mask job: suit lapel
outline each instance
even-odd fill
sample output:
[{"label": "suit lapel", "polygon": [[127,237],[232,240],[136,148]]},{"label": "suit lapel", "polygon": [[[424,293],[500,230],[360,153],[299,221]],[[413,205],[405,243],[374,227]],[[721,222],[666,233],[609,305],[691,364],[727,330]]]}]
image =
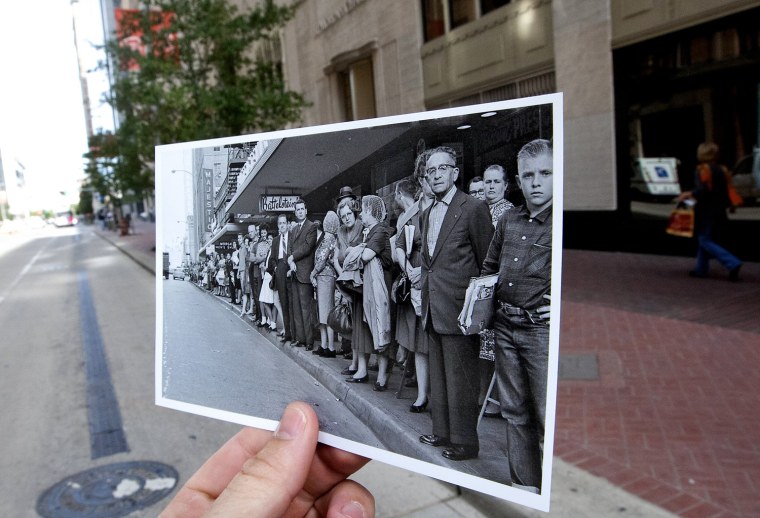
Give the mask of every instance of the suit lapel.
[{"label": "suit lapel", "polygon": [[430,262],[433,263],[439,254],[448,235],[461,216],[462,211],[461,206],[465,200],[460,195],[461,193],[457,190],[445,215],[436,243],[433,255]]},{"label": "suit lapel", "polygon": [[292,242],[296,243],[295,242],[300,234],[302,227],[303,229],[302,225],[296,225],[296,227],[292,233]]}]

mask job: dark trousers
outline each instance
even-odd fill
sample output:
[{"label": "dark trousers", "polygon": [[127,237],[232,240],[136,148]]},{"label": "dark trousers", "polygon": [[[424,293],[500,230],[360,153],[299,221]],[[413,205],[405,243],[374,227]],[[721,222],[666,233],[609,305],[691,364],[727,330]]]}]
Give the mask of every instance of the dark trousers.
[{"label": "dark trousers", "polygon": [[307,345],[313,345],[313,340],[312,309],[314,292],[313,286],[309,283],[301,283],[294,279],[291,282],[290,301],[289,299],[292,325],[295,340]]},{"label": "dark trousers", "polygon": [[495,337],[495,360],[502,415],[506,421],[507,448],[512,482],[525,486],[541,487],[547,380],[549,329],[547,324],[525,315],[510,315],[500,309],[496,313],[494,325]]},{"label": "dark trousers", "polygon": [[452,335],[441,335],[430,329],[427,330],[429,341],[429,363],[431,407],[433,426],[432,433],[449,440],[455,444],[479,447],[477,431],[479,379],[478,364],[479,341],[478,336]]},{"label": "dark trousers", "polygon": [[253,314],[258,316],[260,312],[259,304],[260,284],[261,281],[260,276],[260,270],[258,265],[251,263],[248,268],[248,279],[250,286],[251,293],[250,295],[252,310]]},{"label": "dark trousers", "polygon": [[239,279],[237,276],[237,271],[233,270],[229,275],[228,273],[229,286],[230,300],[232,304],[237,304],[237,295],[236,293],[239,286]]},{"label": "dark trousers", "polygon": [[258,315],[260,311],[259,302],[259,296],[261,289],[261,283],[262,279],[258,277],[250,277],[251,293],[251,298],[254,309],[254,313]]},{"label": "dark trousers", "polygon": [[289,294],[291,281],[286,275],[288,269],[288,265],[286,259],[278,259],[275,271],[275,287],[279,297],[282,311],[282,317],[285,335],[284,336],[285,341],[293,340],[293,335],[291,329],[292,324],[289,303]]}]

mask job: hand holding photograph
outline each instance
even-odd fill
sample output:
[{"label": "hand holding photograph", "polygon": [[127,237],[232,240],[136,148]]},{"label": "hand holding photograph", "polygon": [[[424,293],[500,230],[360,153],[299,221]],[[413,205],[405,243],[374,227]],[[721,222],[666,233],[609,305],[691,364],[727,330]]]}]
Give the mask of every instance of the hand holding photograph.
[{"label": "hand holding photograph", "polygon": [[549,510],[559,349],[562,223],[563,110],[561,93],[391,117],[161,146],[156,148],[157,245],[174,276],[157,276],[156,403],[162,406],[272,431],[286,405],[299,399],[312,407],[319,420],[319,442],[537,509]]}]

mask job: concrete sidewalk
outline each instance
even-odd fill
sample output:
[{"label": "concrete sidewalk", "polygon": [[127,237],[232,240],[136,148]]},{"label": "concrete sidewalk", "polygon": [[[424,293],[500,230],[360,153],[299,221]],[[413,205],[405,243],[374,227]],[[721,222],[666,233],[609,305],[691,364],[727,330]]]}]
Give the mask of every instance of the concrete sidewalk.
[{"label": "concrete sidewalk", "polygon": [[[750,437],[760,418],[759,371],[755,368],[760,358],[760,264],[744,264],[741,283],[729,283],[719,270],[711,279],[691,279],[685,275],[694,263],[691,258],[565,250],[563,269],[561,363],[580,361],[597,366],[597,375],[591,379],[573,379],[573,369],[562,369],[558,390],[552,506],[554,516],[663,515],[668,511],[686,516],[727,516],[760,515],[756,481],[760,472],[760,449]],[[284,351],[346,402],[358,416],[364,413],[379,433],[401,427],[412,440],[403,447],[422,458],[437,452],[416,442],[416,434],[428,432],[429,414],[414,415],[407,411],[411,400],[394,398],[400,376],[396,370],[390,379],[389,393],[373,393],[371,384],[347,387],[339,373],[347,361],[327,360],[286,347]],[[529,516],[542,514],[466,491],[461,496],[446,484],[438,497],[426,500],[425,510],[441,505],[439,516]],[[137,220],[134,235],[117,236],[112,232],[97,232],[149,270],[155,272],[154,225]],[[484,434],[501,438],[497,420],[486,420]],[[424,476],[414,479],[429,496],[439,494]],[[397,472],[388,475],[388,487],[396,487]],[[498,462],[493,451],[484,450],[488,462]],[[412,398],[412,389],[404,389],[403,398]],[[273,336],[263,335],[278,345]],[[388,412],[377,412],[378,405]]]}]

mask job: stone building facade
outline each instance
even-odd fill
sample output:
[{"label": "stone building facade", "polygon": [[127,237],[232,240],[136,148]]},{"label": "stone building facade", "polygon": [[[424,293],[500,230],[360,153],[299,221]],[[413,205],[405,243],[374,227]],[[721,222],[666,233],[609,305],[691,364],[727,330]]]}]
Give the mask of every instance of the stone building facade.
[{"label": "stone building facade", "polygon": [[[628,127],[637,127],[638,114],[616,96],[615,70],[626,67],[627,49],[690,31],[698,38],[701,30],[709,38],[738,39],[736,52],[723,57],[713,56],[707,59],[713,68],[730,67],[733,61],[757,60],[757,39],[746,48],[743,42],[758,35],[737,26],[732,16],[757,18],[760,4],[757,0],[653,0],[632,2],[625,0],[299,0],[295,16],[282,31],[282,61],[289,88],[302,92],[312,104],[304,112],[303,125],[313,125],[521,97],[558,91],[564,93],[565,121],[565,208],[570,211],[616,211],[626,204],[632,148],[629,140],[643,137],[629,134]],[[691,97],[704,106],[701,118],[704,138],[746,141],[745,153],[757,139],[756,122],[740,121],[746,134],[737,136],[729,124],[717,125],[712,114],[715,94],[710,85],[718,76],[705,76],[706,84],[697,88],[701,94],[682,92],[670,96],[663,111]],[[699,144],[685,140],[659,152],[687,153],[686,148]],[[749,100],[754,106],[735,106],[731,109],[757,113],[757,98]],[[678,89],[678,78],[668,77],[668,90]],[[641,102],[634,96],[624,95],[625,103]],[[718,52],[709,40],[707,54]],[[690,156],[677,157],[688,165]],[[690,171],[684,170],[681,178],[690,176]]]}]

